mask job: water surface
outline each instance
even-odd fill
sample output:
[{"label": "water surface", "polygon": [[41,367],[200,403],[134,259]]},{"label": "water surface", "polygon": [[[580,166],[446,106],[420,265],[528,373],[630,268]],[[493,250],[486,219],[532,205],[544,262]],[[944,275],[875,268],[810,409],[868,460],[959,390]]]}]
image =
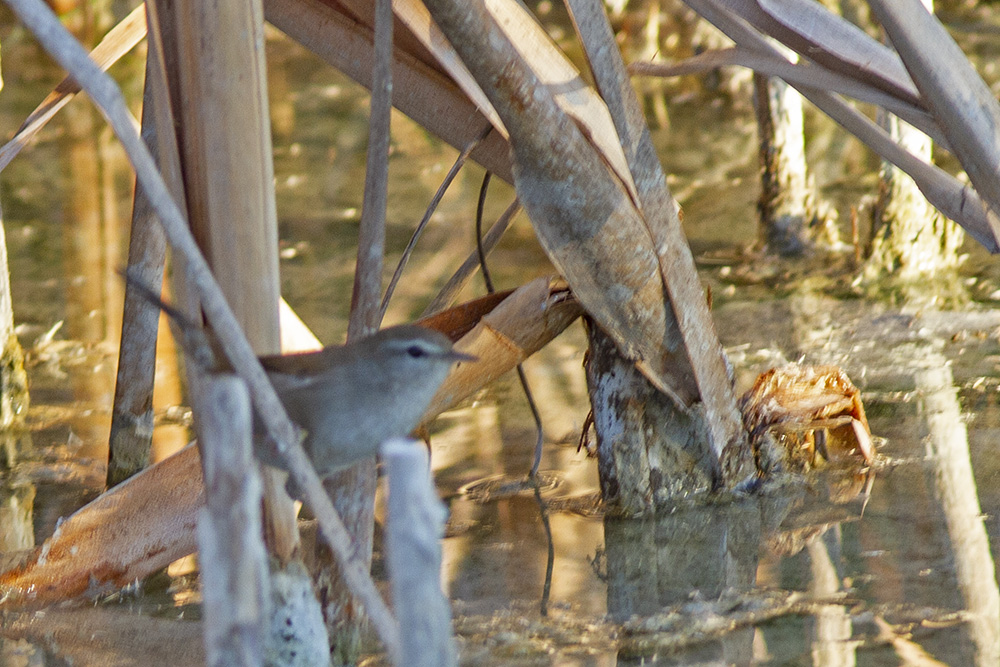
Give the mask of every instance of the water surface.
[{"label": "water surface", "polygon": [[[434,440],[435,481],[451,512],[444,547],[444,576],[467,664],[582,665],[768,664],[883,665],[934,659],[950,665],[994,665],[1000,663],[1000,634],[996,566],[1000,548],[1000,471],[996,449],[1000,412],[1000,314],[989,299],[997,271],[975,248],[965,277],[975,300],[956,312],[839,298],[814,281],[732,281],[737,251],[755,237],[756,151],[751,114],[739,103],[698,98],[670,106],[672,127],[655,132],[706,283],[713,285],[717,326],[745,389],[758,372],[785,360],[841,364],[862,391],[873,433],[885,439],[868,491],[833,471],[785,493],[716,502],[683,502],[654,520],[605,520],[596,505],[596,463],[575,447],[588,410],[582,364],[585,339],[577,324],[525,365],[545,423],[543,504],[529,488],[482,493],[526,475],[535,439],[529,410],[509,376],[436,422]],[[0,493],[31,527],[10,550],[43,542],[60,519],[102,491],[122,287],[113,271],[122,263],[131,177],[119,149],[85,101],[76,100],[0,180],[20,337],[29,352],[32,399],[29,435],[15,442],[17,465],[0,474]],[[322,341],[339,343],[345,330],[362,186],[367,103],[365,94],[300,49],[272,36],[269,52],[284,296]],[[141,590],[87,607],[45,611],[46,638],[23,630],[24,618],[1,618],[0,665],[187,664],[199,641],[197,585],[189,563],[180,563]],[[483,171],[471,166],[460,176],[432,220],[388,314],[389,323],[412,320],[472,247],[474,206]],[[456,153],[399,115],[394,118],[389,215],[390,268]],[[32,63],[31,67],[6,68],[0,120],[8,134],[59,78],[7,21],[3,34],[3,63]],[[522,217],[490,260],[499,286],[512,287],[552,271]],[[162,457],[186,441],[187,416],[176,380],[176,356],[168,347],[161,356],[157,450]],[[848,160],[817,161],[823,191],[841,207],[856,203],[874,184],[869,160],[847,141]],[[486,218],[497,217],[513,195],[502,183],[492,190]],[[135,94],[137,70],[134,64],[114,70]],[[817,122],[816,144],[836,145],[824,123]],[[553,563],[546,596],[548,544],[544,518],[551,528]],[[482,293],[477,281],[463,298]]]}]

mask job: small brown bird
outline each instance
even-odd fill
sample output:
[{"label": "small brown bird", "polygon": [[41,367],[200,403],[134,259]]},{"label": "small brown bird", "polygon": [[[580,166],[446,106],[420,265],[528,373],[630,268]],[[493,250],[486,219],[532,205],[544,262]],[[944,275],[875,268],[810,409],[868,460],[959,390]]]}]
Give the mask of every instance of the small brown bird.
[{"label": "small brown bird", "polygon": [[[260,358],[261,362],[292,421],[307,431],[303,445],[321,477],[375,454],[383,441],[409,434],[417,425],[454,363],[475,360],[472,356],[455,351],[450,341],[441,333],[415,325],[404,325],[385,329],[343,346],[331,346],[316,352]],[[258,458],[268,464],[283,467],[272,447],[256,445]],[[255,423],[255,432],[262,432],[260,425]]]},{"label": "small brown bird", "polygon": [[[456,351],[447,336],[415,324],[388,328],[342,346],[330,346],[315,352],[260,357],[260,361],[291,420],[307,432],[303,445],[321,478],[377,453],[379,446],[388,439],[407,435],[417,426],[434,395],[455,362],[474,361],[475,357]],[[211,335],[172,306],[162,301],[154,291],[126,273],[126,280],[172,319],[176,336],[190,358],[207,372],[231,371],[228,362]],[[266,464],[285,469],[284,461],[266,434],[259,418],[254,416],[254,448],[256,456]]]}]

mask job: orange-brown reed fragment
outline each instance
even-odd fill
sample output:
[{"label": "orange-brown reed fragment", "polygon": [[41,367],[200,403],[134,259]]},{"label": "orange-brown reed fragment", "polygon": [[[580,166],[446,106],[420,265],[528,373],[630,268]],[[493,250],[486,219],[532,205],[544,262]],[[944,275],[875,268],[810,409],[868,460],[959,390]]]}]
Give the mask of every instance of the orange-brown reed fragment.
[{"label": "orange-brown reed fragment", "polygon": [[[807,470],[825,461],[841,461],[859,457],[868,465],[874,460],[874,448],[860,393],[841,368],[831,365],[806,365],[791,364],[761,373],[753,387],[740,399],[740,409],[758,456],[758,465],[764,473],[777,463],[789,471]],[[772,458],[761,445],[770,433],[779,446],[783,461],[763,460]]]}]

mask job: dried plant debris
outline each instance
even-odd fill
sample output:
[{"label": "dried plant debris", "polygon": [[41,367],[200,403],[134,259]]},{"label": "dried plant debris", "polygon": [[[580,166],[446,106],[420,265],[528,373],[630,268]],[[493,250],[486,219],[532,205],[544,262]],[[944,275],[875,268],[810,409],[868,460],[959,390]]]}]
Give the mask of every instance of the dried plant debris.
[{"label": "dried plant debris", "polygon": [[548,471],[542,471],[534,479],[528,478],[523,475],[501,474],[479,479],[463,486],[457,492],[467,497],[474,502],[481,504],[487,504],[524,493],[529,495],[533,493],[536,487],[542,492],[553,491],[563,482],[558,474]]},{"label": "dried plant debris", "polygon": [[803,472],[816,468],[826,462],[855,463],[859,466],[871,464],[874,459],[874,445],[859,391],[839,367],[830,365],[808,365],[791,364],[762,373],[752,387],[740,400],[740,408],[755,451],[758,470],[764,475],[783,472]]},{"label": "dried plant debris", "polygon": [[702,644],[718,640],[735,631],[771,622],[784,617],[821,615],[838,608],[855,628],[855,639],[859,646],[878,646],[887,643],[878,621],[890,623],[897,633],[911,633],[918,628],[923,636],[965,621],[963,613],[947,609],[901,605],[870,605],[843,592],[821,597],[798,591],[780,590],[757,590],[739,593],[730,591],[715,601],[696,597],[686,602],[665,607],[660,613],[631,619],[619,624],[605,618],[599,619],[578,616],[570,609],[562,609],[544,619],[526,608],[499,611],[491,615],[462,615],[459,602],[454,626],[461,645],[462,665],[503,664],[552,664],[553,655],[562,657],[603,654],[637,658],[656,654],[678,654]]},{"label": "dried plant debris", "polygon": [[[85,342],[77,340],[65,340],[55,338],[63,326],[63,321],[59,321],[49,329],[37,337],[31,345],[25,348],[25,360],[24,364],[26,369],[40,369],[44,373],[56,379],[66,379],[74,368],[87,367],[96,370],[107,365],[114,365],[118,349],[107,341],[95,342]],[[31,335],[31,329],[20,325],[14,330],[20,337]]]}]

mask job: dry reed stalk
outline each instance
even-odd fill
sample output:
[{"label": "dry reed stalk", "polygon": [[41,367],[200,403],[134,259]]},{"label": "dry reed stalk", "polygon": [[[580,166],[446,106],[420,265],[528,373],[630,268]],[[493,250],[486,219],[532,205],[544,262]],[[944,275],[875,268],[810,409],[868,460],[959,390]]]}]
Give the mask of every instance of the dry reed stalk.
[{"label": "dry reed stalk", "polygon": [[[185,258],[188,277],[198,291],[206,317],[213,327],[233,366],[248,385],[256,408],[269,433],[286,453],[291,471],[308,504],[317,517],[321,534],[337,556],[349,585],[365,606],[375,628],[391,654],[397,655],[399,644],[398,628],[362,563],[353,556],[352,543],[295,435],[295,431],[248,342],[188,229],[185,218],[174,201],[136,129],[136,124],[117,85],[89,58],[85,50],[65,29],[41,0],[9,0],[8,5],[48,51],[81,85],[105,116],[127,153],[175,252]],[[155,12],[149,12],[152,26],[157,26]],[[158,28],[150,31],[153,39],[158,39]]]},{"label": "dry reed stalk", "polygon": [[439,205],[441,200],[455,178],[468,159],[473,150],[493,131],[489,126],[482,134],[471,142],[462,150],[443,180],[428,206],[424,215],[416,227],[397,264],[396,268],[382,299],[379,316],[379,322],[383,319],[396,286],[421,234]]},{"label": "dry reed stalk", "polygon": [[[388,180],[388,160],[392,103],[393,20],[391,0],[375,0],[374,54],[365,177],[357,256],[348,327],[348,340],[364,337],[378,330],[381,317],[380,306],[385,247]],[[376,473],[374,460],[365,460],[325,480],[324,484],[357,547],[356,555],[364,562],[370,564],[373,545]],[[323,611],[335,660],[341,662],[357,661],[363,617],[352,602],[350,588],[339,574],[332,557],[326,549],[318,549],[316,556],[318,571],[315,577],[319,599],[323,600]]]},{"label": "dry reed stalk", "polygon": [[367,150],[366,168],[356,268],[348,333],[348,341],[373,333],[379,327],[382,274],[384,258],[388,179],[388,159],[392,97],[393,14],[390,0],[375,0],[375,34],[372,95],[370,105],[369,138]]},{"label": "dry reed stalk", "polygon": [[[152,439],[153,418],[152,409],[156,346],[160,313],[158,309],[146,299],[140,297],[126,284],[123,312],[121,343],[109,441],[108,486],[113,486],[148,465]],[[183,201],[183,189],[165,71],[159,68],[163,58],[147,58],[143,104],[142,135],[177,201]],[[148,285],[161,285],[166,254],[166,242],[162,228],[153,222],[154,214],[144,190],[137,184],[134,197],[128,260],[129,271]]]},{"label": "dry reed stalk", "polygon": [[455,667],[459,664],[453,634],[450,602],[441,587],[441,543],[448,513],[434,486],[428,450],[415,441],[400,438],[390,440],[382,445],[380,452],[386,466],[389,486],[386,555],[395,610],[400,621],[407,664],[411,667]]},{"label": "dry reed stalk", "polygon": [[[254,351],[259,355],[275,353],[281,348],[278,315],[279,288],[276,213],[263,39],[263,12],[260,1],[221,0],[210,4],[190,0],[158,4],[157,17],[172,16],[174,30],[161,36],[177,46],[177,66],[166,70],[184,103],[176,106],[189,224]],[[295,506],[284,491],[284,477],[276,472],[264,471],[265,529],[270,550],[284,566],[292,559],[299,542]],[[198,371],[189,368],[189,377]]]},{"label": "dry reed stalk", "polygon": [[[444,310],[452,304],[473,274],[480,268],[478,249],[473,249],[469,255],[423,312],[422,317],[428,317]],[[487,255],[495,247],[508,228],[514,217],[521,209],[520,203],[515,199],[482,238],[483,253]]]},{"label": "dry reed stalk", "polygon": [[253,436],[251,407],[245,384],[234,375],[221,374],[208,380],[200,396],[202,417],[198,425],[198,440],[204,452],[203,462],[206,504],[200,511],[197,530],[203,601],[203,634],[206,651],[206,664],[212,667],[231,665],[254,667],[264,664],[265,648],[269,642],[267,631],[271,614],[271,597],[268,556],[263,546],[261,501],[263,488],[258,466],[253,458],[251,441]]},{"label": "dry reed stalk", "polygon": [[947,141],[934,119],[922,105],[909,99],[896,96],[863,80],[807,62],[792,63],[783,56],[778,54],[761,52],[738,46],[731,48],[707,51],[679,62],[670,64],[647,62],[633,62],[627,67],[630,74],[640,76],[675,77],[693,74],[705,74],[721,67],[742,66],[769,77],[778,77],[792,84],[822,89],[881,107],[905,120],[933,138],[935,142],[947,148]]},{"label": "dry reed stalk", "polygon": [[[399,46],[393,56],[393,99],[395,107],[459,151],[491,124],[464,93],[446,74],[429,64],[417,54]],[[318,0],[265,0],[265,15],[268,21],[351,79],[370,89],[372,85],[373,38],[371,29],[356,19],[345,15],[342,5],[333,6]],[[509,146],[501,133],[495,132],[471,154],[471,158],[504,180],[511,181]]]},{"label": "dry reed stalk", "polygon": [[[977,179],[986,187],[982,194],[960,182],[936,166],[928,164],[900,147],[886,131],[838,97],[825,90],[789,81],[807,99],[882,157],[910,175],[926,198],[945,215],[959,224],[991,253],[1000,252],[1000,221],[990,206],[1000,208],[1000,185],[990,184],[985,177],[1000,161],[995,152],[1000,148],[992,129],[1000,120],[1000,112],[995,101],[985,99],[982,94],[982,81],[974,83],[975,74],[966,58],[948,48],[946,63],[937,71],[945,73],[946,82],[925,84],[942,100],[921,99],[918,104],[933,105],[932,114],[965,168],[982,176]],[[688,5],[741,46],[777,57],[782,57],[745,19],[744,13],[759,18],[763,9],[735,1],[741,13],[719,0],[684,0]],[[816,48],[799,33],[792,31],[787,22],[781,24],[783,30],[769,33],[807,57],[817,57],[825,64],[842,73],[847,66],[845,60],[838,60],[839,52]],[[893,76],[878,82],[884,89],[911,97],[916,89],[906,76]],[[774,15],[783,6],[783,16],[791,16],[787,8],[805,6],[798,0],[768,0],[759,4],[771,8]],[[937,44],[944,29],[932,18],[941,32],[925,24],[918,29],[928,31],[914,41],[918,44]],[[918,14],[928,15],[918,3],[899,10],[915,20]],[[902,66],[897,60],[894,68],[891,59],[885,60],[886,72],[897,72]],[[866,37],[852,40],[852,44],[879,44]],[[776,22],[772,14],[764,14],[765,21],[755,27]],[[949,72],[955,72],[955,93],[947,92],[952,82]],[[987,144],[994,153],[993,161],[984,158]],[[959,104],[961,99],[978,100],[981,104]],[[875,54],[887,47],[879,45],[868,50]],[[939,56],[938,51],[926,54],[933,60]],[[834,16],[824,8],[819,16]],[[827,25],[846,23],[841,21],[827,21]],[[938,76],[927,72],[928,80]]]},{"label": "dry reed stalk", "polygon": [[661,280],[673,309],[665,315],[675,320],[692,370],[698,398],[704,406],[711,449],[720,465],[726,455],[732,457],[732,464],[721,467],[725,483],[737,482],[748,462],[747,438],[736,404],[736,398],[725,364],[725,354],[717,335],[708,305],[680,219],[680,207],[671,196],[637,96],[630,82],[603,5],[595,0],[571,0],[568,4],[583,45],[599,91],[608,105],[635,181],[643,220],[656,256]]}]

